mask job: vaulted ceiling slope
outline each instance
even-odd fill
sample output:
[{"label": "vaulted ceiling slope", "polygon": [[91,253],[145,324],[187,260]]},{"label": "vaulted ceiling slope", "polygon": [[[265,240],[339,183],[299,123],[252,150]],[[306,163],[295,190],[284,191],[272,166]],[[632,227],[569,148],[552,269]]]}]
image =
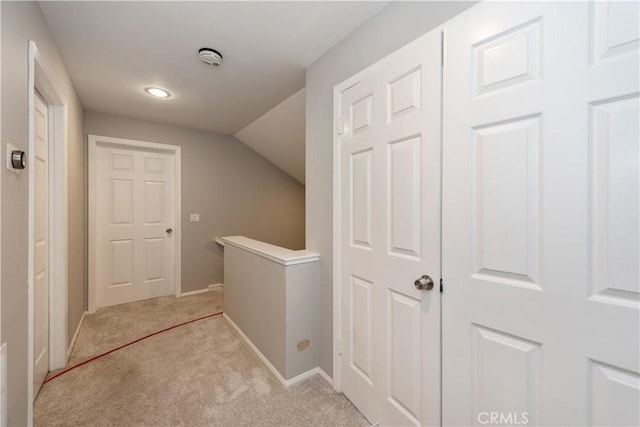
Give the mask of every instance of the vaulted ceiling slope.
[{"label": "vaulted ceiling slope", "polygon": [[[40,5],[83,105],[88,110],[178,125],[226,134],[234,134],[304,87],[305,69],[327,50],[384,7],[386,2],[58,2],[44,2]],[[198,61],[198,50],[202,47],[211,47],[221,52],[224,58],[221,67],[213,68]],[[144,94],[143,88],[155,85],[169,90],[173,96],[159,101]]]},{"label": "vaulted ceiling slope", "polygon": [[305,184],[305,92],[303,88],[269,111],[252,123],[234,135],[237,138],[301,183]]}]

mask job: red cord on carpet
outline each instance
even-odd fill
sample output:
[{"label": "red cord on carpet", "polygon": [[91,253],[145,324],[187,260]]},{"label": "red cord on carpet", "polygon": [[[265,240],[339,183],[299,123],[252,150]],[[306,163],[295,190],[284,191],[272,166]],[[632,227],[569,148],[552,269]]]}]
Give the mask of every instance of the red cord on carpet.
[{"label": "red cord on carpet", "polygon": [[52,376],[48,378],[44,381],[45,384],[66,373],[79,367],[103,357],[114,352],[151,337],[170,330],[204,319],[221,315],[224,312],[218,312],[181,323],[166,328],[149,334],[130,342],[92,357],[79,363],[66,368]]}]

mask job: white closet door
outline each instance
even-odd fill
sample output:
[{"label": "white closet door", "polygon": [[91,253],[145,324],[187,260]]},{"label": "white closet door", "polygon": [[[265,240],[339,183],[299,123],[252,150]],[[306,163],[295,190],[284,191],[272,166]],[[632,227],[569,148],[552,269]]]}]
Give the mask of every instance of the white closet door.
[{"label": "white closet door", "polygon": [[502,424],[557,425],[639,425],[640,347],[640,190],[638,26],[638,2],[575,2],[487,3],[476,6],[446,25],[443,223],[443,425],[486,425],[494,419]]},{"label": "white closet door", "polygon": [[36,93],[34,93],[34,164],[30,166],[34,168],[33,203],[33,272],[34,322],[33,339],[34,351],[33,370],[34,400],[37,395],[49,371],[49,229],[49,150],[48,127],[48,107]]},{"label": "white closet door", "polygon": [[97,204],[96,220],[98,225],[97,248],[97,306],[101,307],[172,294],[175,288],[175,245],[172,232],[174,226],[175,198],[175,174],[173,157],[168,154],[98,145],[97,152],[96,198]]},{"label": "white closet door", "polygon": [[[439,247],[440,225],[439,199],[440,195],[440,31],[435,31],[388,57],[363,73],[361,80],[341,93],[341,116],[345,129],[340,144],[341,182],[341,244],[342,390],[371,422],[386,425],[440,424],[440,338]],[[413,283],[423,275],[430,275],[435,283],[433,290],[417,290]]]}]

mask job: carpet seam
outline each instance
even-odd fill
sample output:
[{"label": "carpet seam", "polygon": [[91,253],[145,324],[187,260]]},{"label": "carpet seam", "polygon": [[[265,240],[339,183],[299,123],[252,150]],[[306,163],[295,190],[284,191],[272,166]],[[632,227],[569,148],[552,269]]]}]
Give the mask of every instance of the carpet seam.
[{"label": "carpet seam", "polygon": [[213,317],[222,315],[223,311],[214,313],[194,319],[189,320],[151,333],[112,349],[91,357],[83,361],[66,368],[45,380],[42,384],[45,384],[75,369],[113,353],[159,334],[202,320]]}]

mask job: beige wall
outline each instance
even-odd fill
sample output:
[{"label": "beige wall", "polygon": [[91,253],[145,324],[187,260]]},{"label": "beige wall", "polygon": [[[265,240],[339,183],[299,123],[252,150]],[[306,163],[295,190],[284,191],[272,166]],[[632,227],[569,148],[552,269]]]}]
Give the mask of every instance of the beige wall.
[{"label": "beige wall", "polygon": [[333,371],[332,338],[333,317],[332,302],[333,295],[332,264],[332,226],[333,205],[332,199],[333,155],[333,88],[341,82],[471,6],[474,2],[430,2],[402,2],[392,3],[322,56],[307,69],[306,80],[306,223],[307,234],[306,249],[321,253],[319,302],[320,306],[320,367],[331,376]]},{"label": "beige wall", "polygon": [[72,340],[86,307],[88,271],[87,258],[87,219],[86,215],[87,205],[86,167],[87,147],[85,142],[83,125],[84,111],[79,103],[77,107],[69,111],[69,121],[76,125],[69,127],[69,143],[67,149],[67,164],[68,230],[67,291],[67,349]]},{"label": "beige wall", "polygon": [[60,95],[68,105],[68,148],[69,204],[68,208],[70,229],[68,237],[69,261],[68,282],[69,298],[68,329],[73,332],[84,309],[85,265],[84,166],[85,146],[83,136],[83,110],[37,3],[33,2],[3,2],[1,3],[2,11],[2,130],[0,150],[2,157],[2,279],[1,297],[2,309],[2,338],[8,345],[8,405],[9,425],[25,425],[27,421],[27,290],[28,186],[27,173],[13,174],[4,167],[7,141],[26,151],[28,147],[28,108],[27,104],[28,40],[35,40],[49,76]]},{"label": "beige wall", "polygon": [[[85,112],[85,132],[91,134],[170,144],[181,146],[182,164],[182,292],[197,290],[222,281],[223,258],[221,249],[213,242],[215,236],[241,235],[291,249],[304,249],[305,218],[304,207],[305,190],[303,186],[252,150],[234,137],[162,124],[91,112]],[[189,213],[199,213],[201,223],[189,223]]]}]

